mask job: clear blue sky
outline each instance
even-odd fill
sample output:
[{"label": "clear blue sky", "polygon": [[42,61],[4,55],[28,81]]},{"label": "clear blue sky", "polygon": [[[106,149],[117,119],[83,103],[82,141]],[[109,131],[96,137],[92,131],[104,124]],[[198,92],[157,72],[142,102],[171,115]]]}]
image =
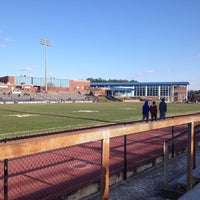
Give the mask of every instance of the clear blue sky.
[{"label": "clear blue sky", "polygon": [[0,11],[0,76],[12,75],[16,76],[23,75],[38,77],[45,77],[45,48],[40,43],[41,38],[49,39],[53,42],[52,46],[48,47],[48,76],[58,78],[79,80],[89,78],[118,79],[136,80],[140,82],[165,81],[186,81],[190,82],[189,89],[200,90],[200,0],[1,0]]}]

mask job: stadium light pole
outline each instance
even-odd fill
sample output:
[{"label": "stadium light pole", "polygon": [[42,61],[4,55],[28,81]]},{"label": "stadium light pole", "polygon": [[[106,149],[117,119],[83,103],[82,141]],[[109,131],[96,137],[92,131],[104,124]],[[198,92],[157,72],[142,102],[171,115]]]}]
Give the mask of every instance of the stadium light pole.
[{"label": "stadium light pole", "polygon": [[51,46],[52,44],[53,43],[49,40],[41,38],[40,43],[40,44],[45,46],[45,90],[47,93],[47,46]]}]

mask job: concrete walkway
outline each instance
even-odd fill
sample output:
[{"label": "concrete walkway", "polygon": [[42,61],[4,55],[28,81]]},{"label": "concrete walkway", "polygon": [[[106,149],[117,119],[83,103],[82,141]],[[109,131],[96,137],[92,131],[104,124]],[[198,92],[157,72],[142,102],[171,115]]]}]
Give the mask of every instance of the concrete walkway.
[{"label": "concrete walkway", "polygon": [[[164,175],[164,169],[163,164],[159,165],[134,176],[125,181],[122,182],[110,188],[109,195],[109,200],[164,200],[166,199],[162,197],[162,191]],[[186,153],[180,155],[173,159],[169,160],[168,167],[169,165],[169,179],[172,180],[184,174],[187,167],[187,160]],[[85,200],[100,200],[101,198],[100,193],[99,193],[84,199]],[[198,148],[196,152],[196,166],[199,167],[200,165],[200,149]],[[199,195],[198,198],[192,198],[195,199],[199,199]]]},{"label": "concrete walkway", "polygon": [[200,198],[200,183],[198,184],[191,190],[186,193],[180,198],[178,199],[181,200],[196,200]]}]

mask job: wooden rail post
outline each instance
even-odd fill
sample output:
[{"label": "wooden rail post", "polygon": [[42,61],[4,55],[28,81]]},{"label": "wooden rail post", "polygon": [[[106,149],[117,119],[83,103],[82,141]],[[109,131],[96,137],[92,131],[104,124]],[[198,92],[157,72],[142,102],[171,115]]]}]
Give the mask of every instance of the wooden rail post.
[{"label": "wooden rail post", "polygon": [[101,171],[102,175],[101,182],[101,196],[102,200],[108,200],[109,196],[109,165],[110,149],[110,140],[109,136],[106,136],[109,134],[104,134],[106,135],[102,141],[102,166]]},{"label": "wooden rail post", "polygon": [[188,157],[187,162],[187,190],[190,190],[191,189],[193,185],[192,184],[193,180],[192,179],[192,171],[194,168],[194,148],[195,150],[194,143],[194,122],[190,122],[192,123],[188,123],[188,152],[187,159]]}]

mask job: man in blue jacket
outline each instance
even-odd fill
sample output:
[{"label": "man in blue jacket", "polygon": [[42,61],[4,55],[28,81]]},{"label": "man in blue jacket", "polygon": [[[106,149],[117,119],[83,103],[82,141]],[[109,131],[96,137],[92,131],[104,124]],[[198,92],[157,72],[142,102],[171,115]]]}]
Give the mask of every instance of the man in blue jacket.
[{"label": "man in blue jacket", "polygon": [[149,118],[149,113],[150,109],[148,104],[148,100],[147,102],[146,100],[142,108],[142,116],[143,114],[142,120],[145,120],[145,118],[148,123]]}]

